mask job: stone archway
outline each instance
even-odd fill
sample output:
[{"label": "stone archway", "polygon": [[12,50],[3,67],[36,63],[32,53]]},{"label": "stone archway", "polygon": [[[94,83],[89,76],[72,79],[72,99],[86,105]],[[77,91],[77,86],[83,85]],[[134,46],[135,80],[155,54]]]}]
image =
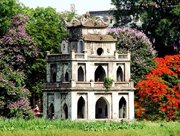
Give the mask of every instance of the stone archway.
[{"label": "stone archway", "polygon": [[117,77],[117,81],[124,81],[123,72],[121,67],[119,66],[116,73]]},{"label": "stone archway", "polygon": [[68,119],[68,107],[66,103],[63,105],[62,115],[62,119]]},{"label": "stone archway", "polygon": [[83,40],[79,40],[77,47],[77,52],[79,53],[83,53],[84,47],[84,41]]},{"label": "stone archway", "polygon": [[77,106],[77,118],[85,118],[85,101],[83,97],[81,96],[78,101]]},{"label": "stone archway", "polygon": [[52,119],[54,116],[54,105],[55,104],[51,103],[48,109],[48,118]]},{"label": "stone archway", "polygon": [[104,118],[108,118],[109,109],[109,105],[106,99],[102,97],[98,99],[96,103],[95,112],[95,116],[97,119]]},{"label": "stone archway", "polygon": [[78,81],[84,81],[84,72],[82,67],[80,66],[78,69]]},{"label": "stone archway", "polygon": [[69,80],[69,73],[67,71],[65,74],[65,82],[68,82]]},{"label": "stone archway", "polygon": [[119,118],[127,118],[127,105],[126,101],[124,97],[122,97],[119,102]]},{"label": "stone archway", "polygon": [[50,82],[54,82],[52,83],[56,82],[57,69],[57,65],[55,64],[51,64],[50,67]]},{"label": "stone archway", "polygon": [[105,77],[106,77],[106,74],[104,68],[100,65],[99,65],[96,70],[95,73],[95,82],[100,82],[98,81],[103,82]]}]

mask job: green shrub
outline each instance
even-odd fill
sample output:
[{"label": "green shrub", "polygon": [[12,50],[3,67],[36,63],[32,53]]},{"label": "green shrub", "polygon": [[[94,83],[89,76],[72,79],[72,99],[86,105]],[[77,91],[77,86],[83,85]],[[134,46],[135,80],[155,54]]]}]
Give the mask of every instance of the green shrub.
[{"label": "green shrub", "polygon": [[108,77],[105,77],[104,82],[104,87],[108,90],[111,86],[112,88],[113,81],[114,80]]}]

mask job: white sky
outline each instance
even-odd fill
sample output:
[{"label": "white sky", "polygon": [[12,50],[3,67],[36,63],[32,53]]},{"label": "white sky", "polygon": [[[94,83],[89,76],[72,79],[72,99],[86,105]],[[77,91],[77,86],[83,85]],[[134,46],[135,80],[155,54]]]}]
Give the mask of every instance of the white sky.
[{"label": "white sky", "polygon": [[111,5],[111,0],[17,0],[22,3],[26,6],[33,8],[40,7],[47,7],[49,6],[55,8],[58,12],[70,10],[70,6],[71,4],[75,4],[76,13],[80,15],[84,14],[87,11],[93,11],[106,10],[110,10],[108,9],[115,7]]}]

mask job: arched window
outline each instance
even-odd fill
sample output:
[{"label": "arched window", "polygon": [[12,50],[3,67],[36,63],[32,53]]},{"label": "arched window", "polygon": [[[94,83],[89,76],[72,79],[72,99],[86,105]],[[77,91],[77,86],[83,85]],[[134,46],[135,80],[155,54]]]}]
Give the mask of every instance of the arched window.
[{"label": "arched window", "polygon": [[95,108],[95,114],[96,118],[108,118],[109,108],[107,100],[104,98],[102,97],[98,99],[96,103],[96,108],[95,106],[96,110]]},{"label": "arched window", "polygon": [[78,101],[77,106],[77,117],[80,118],[85,118],[85,101],[82,96],[81,96]]},{"label": "arched window", "polygon": [[117,77],[117,81],[124,81],[124,78],[122,68],[119,66],[116,73]]},{"label": "arched window", "polygon": [[68,82],[69,80],[69,75],[67,71],[65,74],[65,81]]},{"label": "arched window", "polygon": [[79,53],[83,53],[84,47],[84,41],[83,40],[79,40],[77,48],[77,52]]},{"label": "arched window", "polygon": [[124,97],[122,97],[119,102],[119,118],[127,118],[127,108],[126,99],[125,101]]},{"label": "arched window", "polygon": [[57,69],[57,65],[55,64],[51,64],[50,67],[50,73],[51,77],[50,75],[50,80],[52,83],[56,82]]},{"label": "arched window", "polygon": [[80,66],[78,69],[78,81],[84,81],[84,72],[82,67]]},{"label": "arched window", "polygon": [[63,105],[62,120],[63,119],[68,119],[68,107],[66,103]]},{"label": "arched window", "polygon": [[100,65],[101,66],[98,66],[95,72],[95,82],[99,82],[99,81],[103,82],[106,75],[104,68]]}]

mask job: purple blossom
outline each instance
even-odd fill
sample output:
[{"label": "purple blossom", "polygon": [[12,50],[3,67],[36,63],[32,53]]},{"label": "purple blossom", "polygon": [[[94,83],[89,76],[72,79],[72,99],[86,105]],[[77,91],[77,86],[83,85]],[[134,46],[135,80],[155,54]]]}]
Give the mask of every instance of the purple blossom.
[{"label": "purple blossom", "polygon": [[9,109],[14,109],[18,108],[25,109],[31,109],[29,105],[30,105],[30,104],[27,98],[22,98],[14,102],[9,103],[8,106]]},{"label": "purple blossom", "polygon": [[156,57],[157,53],[154,49],[152,45],[152,44],[147,36],[142,32],[135,29],[122,27],[117,27],[119,28],[112,28],[108,30],[108,32],[117,38],[120,43],[125,45],[132,46],[139,46],[136,44],[142,44],[142,43],[146,45],[148,49],[148,50],[154,57],[155,55]]},{"label": "purple blossom", "polygon": [[13,17],[12,20],[12,25],[9,30],[0,40],[0,49],[1,47],[0,54],[0,61],[3,61],[10,65],[10,67],[14,68],[23,69],[26,64],[27,57],[29,59],[35,59],[38,55],[38,51],[37,46],[35,46],[33,41],[26,31],[26,29],[24,25],[27,23],[27,17],[21,14],[17,14],[19,15]]},{"label": "purple blossom", "polygon": [[128,36],[129,37],[135,36],[136,37],[139,39],[143,38],[141,39],[147,44],[152,46],[152,44],[147,36],[142,32],[135,29],[122,27],[120,28],[112,28],[107,31],[110,33],[115,33],[117,37],[118,38],[122,38],[120,37],[119,37],[121,33],[122,33]]},{"label": "purple blossom", "polygon": [[178,40],[172,44],[173,48],[176,53],[180,53],[180,39]]}]

